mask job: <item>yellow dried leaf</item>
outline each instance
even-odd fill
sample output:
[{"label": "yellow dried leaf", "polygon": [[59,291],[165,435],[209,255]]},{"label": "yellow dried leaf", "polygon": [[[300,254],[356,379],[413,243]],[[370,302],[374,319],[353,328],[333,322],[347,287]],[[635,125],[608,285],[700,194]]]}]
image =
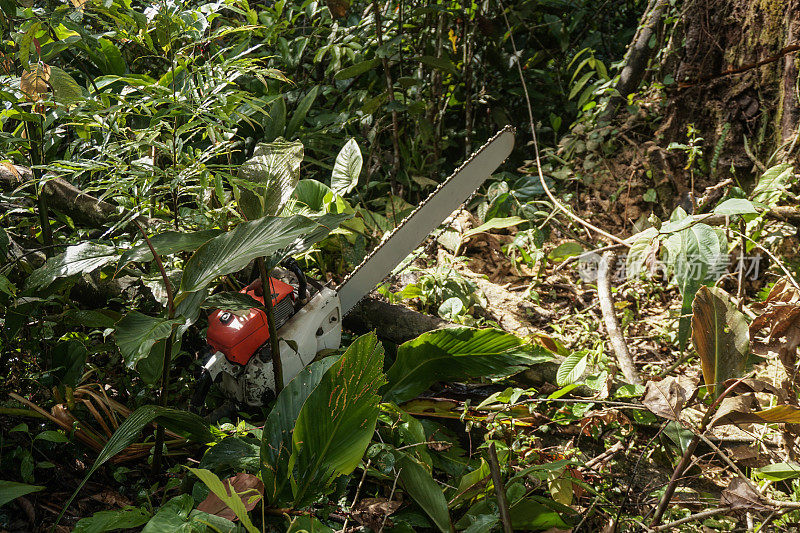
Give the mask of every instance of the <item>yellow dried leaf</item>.
[{"label": "yellow dried leaf", "polygon": [[20,88],[31,101],[37,101],[42,99],[42,95],[46,94],[50,89],[48,82],[50,78],[50,66],[40,62],[36,66],[33,71],[26,70],[22,73],[20,84]]},{"label": "yellow dried leaf", "polygon": [[71,0],[71,2],[76,9],[80,11],[84,11],[84,5],[88,3],[90,1],[88,0]]}]

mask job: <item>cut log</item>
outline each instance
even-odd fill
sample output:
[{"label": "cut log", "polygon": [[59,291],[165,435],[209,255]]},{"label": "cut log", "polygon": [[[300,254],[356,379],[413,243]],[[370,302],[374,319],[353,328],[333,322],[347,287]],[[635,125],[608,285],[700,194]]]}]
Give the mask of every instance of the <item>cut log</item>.
[{"label": "cut log", "polygon": [[[67,215],[80,224],[93,227],[99,227],[121,217],[118,208],[112,204],[95,198],[60,178],[52,178],[44,185],[43,191],[51,208]],[[0,188],[7,191],[15,189],[25,182],[33,179],[33,174],[30,168],[16,165],[0,165]],[[152,219],[140,215],[137,219],[143,225],[148,226],[152,225]],[[136,227],[130,223],[126,229],[136,232]]]},{"label": "cut log", "polygon": [[437,317],[430,316],[399,305],[395,305],[378,299],[365,298],[355,306],[344,319],[343,324],[347,329],[357,333],[362,333],[375,330],[381,338],[396,344],[401,344],[431,330],[457,326],[457,325]]}]

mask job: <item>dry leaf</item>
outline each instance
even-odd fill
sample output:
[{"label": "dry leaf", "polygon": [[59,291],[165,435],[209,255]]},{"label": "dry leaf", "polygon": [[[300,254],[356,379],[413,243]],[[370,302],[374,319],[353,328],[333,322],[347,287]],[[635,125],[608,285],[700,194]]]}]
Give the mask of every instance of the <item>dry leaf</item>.
[{"label": "dry leaf", "polygon": [[701,360],[704,382],[715,396],[720,392],[716,384],[731,378],[739,377],[743,371],[749,348],[748,328],[746,318],[733,305],[728,294],[722,289],[703,286],[698,290],[692,305],[692,342]]},{"label": "dry leaf", "polygon": [[762,501],[761,496],[747,481],[739,477],[733,479],[727,488],[722,492],[720,504],[730,506],[732,510],[763,511],[770,511],[773,509]]},{"label": "dry leaf", "polygon": [[[231,493],[231,487],[241,499],[247,511],[253,510],[262,497],[264,492],[264,485],[262,481],[252,474],[244,473],[239,473],[234,476],[222,481],[229,496]],[[238,520],[234,512],[211,491],[205,500],[197,506],[198,510],[212,514],[234,521]],[[254,493],[257,492],[258,496]]]},{"label": "dry leaf", "polygon": [[46,63],[38,62],[33,71],[25,70],[22,74],[20,82],[20,90],[32,101],[38,101],[42,99],[42,95],[46,94],[50,89],[49,83],[50,75],[50,68]]},{"label": "dry leaf", "polygon": [[84,6],[90,1],[88,0],[71,0],[71,2],[75,8],[79,11],[83,11],[84,10]]},{"label": "dry leaf", "polygon": [[347,15],[350,5],[350,0],[327,0],[326,3],[331,13],[334,18],[341,18]]},{"label": "dry leaf", "polygon": [[352,516],[360,525],[368,527],[374,531],[380,531],[385,521],[385,525],[391,527],[392,524],[386,518],[395,512],[401,505],[401,501],[390,501],[383,498],[366,498],[358,501],[351,512]]},{"label": "dry leaf", "polygon": [[735,388],[730,392],[740,394],[767,392],[776,395],[781,402],[785,401],[787,396],[785,391],[777,388],[765,381],[753,378],[747,378],[745,379],[730,379],[725,381],[721,386],[722,391],[726,390],[731,386],[738,382]]},{"label": "dry leaf", "polygon": [[677,421],[681,411],[688,401],[692,399],[697,391],[696,384],[684,376],[677,378],[671,376],[659,381],[647,381],[645,393],[642,398],[643,405],[656,415],[667,419]]},{"label": "dry leaf", "polygon": [[755,398],[750,394],[738,396],[730,396],[723,399],[717,411],[711,421],[709,427],[714,427],[727,424],[738,424],[756,422],[761,421],[751,413]]},{"label": "dry leaf", "polygon": [[16,169],[15,165],[8,161],[0,161],[0,165],[6,168],[17,181],[20,182],[22,181],[19,171]]}]

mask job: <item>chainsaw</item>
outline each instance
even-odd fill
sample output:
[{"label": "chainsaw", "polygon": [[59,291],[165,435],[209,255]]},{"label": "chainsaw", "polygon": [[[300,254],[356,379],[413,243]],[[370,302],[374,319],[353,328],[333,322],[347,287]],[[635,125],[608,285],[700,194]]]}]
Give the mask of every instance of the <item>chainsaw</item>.
[{"label": "chainsaw", "polygon": [[[263,305],[266,292],[271,296],[276,330],[280,338],[279,347],[283,378],[286,384],[316,358],[319,353],[339,349],[342,333],[342,318],[363,298],[388,275],[444,221],[470,198],[477,189],[508,156],[514,146],[514,129],[507,126],[474,153],[393,230],[385,234],[380,243],[335,289],[306,277],[296,262],[291,258],[274,270],[269,278],[269,290],[265,291],[260,279],[241,290]],[[217,383],[224,395],[239,405],[255,407],[263,405],[274,397],[276,390],[266,313],[262,308],[254,308],[245,313],[216,310],[210,314],[207,333],[208,355],[204,358],[202,373],[191,402],[192,408],[196,411],[203,403],[212,383]]]}]

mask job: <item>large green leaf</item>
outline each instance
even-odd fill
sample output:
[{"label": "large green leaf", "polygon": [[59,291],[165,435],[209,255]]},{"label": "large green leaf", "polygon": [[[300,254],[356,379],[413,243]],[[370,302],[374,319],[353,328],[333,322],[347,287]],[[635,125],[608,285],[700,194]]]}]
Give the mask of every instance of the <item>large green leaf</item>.
[{"label": "large green leaf", "polygon": [[289,490],[289,471],[288,466],[292,451],[292,433],[301,409],[308,397],[316,388],[327,371],[336,361],[336,357],[327,357],[304,368],[280,393],[273,408],[264,424],[260,451],[262,480],[265,486],[265,498],[272,505],[291,503],[292,496]]},{"label": "large green leaf", "polygon": [[387,373],[388,384],[384,394],[384,400],[400,403],[414,398],[436,381],[453,381],[476,377],[504,377],[518,372],[528,365],[551,360],[553,356],[543,349],[525,344],[515,336],[497,329],[477,329],[464,327],[431,331],[403,344],[399,348],[395,362]]},{"label": "large green leaf", "polygon": [[0,507],[13,500],[19,497],[24,496],[30,493],[39,491],[44,489],[44,486],[33,485],[11,481],[0,480]]},{"label": "large green leaf", "polygon": [[[192,232],[185,232],[169,231],[150,237],[150,242],[157,253],[162,256],[184,251],[193,251],[212,238],[224,232],[217,229],[211,229]],[[118,271],[130,262],[148,262],[153,260],[152,252],[146,241],[141,241],[121,255],[117,267]]]},{"label": "large green leaf", "polygon": [[181,322],[180,320],[170,320],[158,317],[152,317],[136,311],[131,311],[117,323],[116,328],[115,338],[126,365],[130,368],[135,368],[138,362],[149,355],[154,345],[159,341],[168,337],[173,327]]},{"label": "large green leaf", "polygon": [[142,533],[229,533],[241,532],[241,528],[228,519],[194,509],[194,500],[190,494],[181,494],[163,504],[142,530]]},{"label": "large green leaf", "polygon": [[338,194],[343,195],[352,191],[357,185],[363,162],[363,157],[356,141],[351,138],[340,151],[336,159],[331,178],[331,189]]},{"label": "large green leaf", "polygon": [[122,451],[136,440],[144,427],[154,421],[173,431],[180,433],[197,442],[204,443],[209,442],[214,439],[209,429],[209,423],[197,415],[181,410],[151,405],[146,405],[139,408],[128,416],[109,439],[99,454],[93,465],[65,504],[56,522],[56,526],[66,510],[88,480],[96,470],[110,459]]},{"label": "large green leaf", "polygon": [[693,344],[701,360],[702,370],[706,385],[715,396],[720,393],[716,385],[732,378],[739,378],[743,371],[749,350],[749,336],[747,320],[743,314],[739,312],[730,300],[730,296],[724,290],[715,287],[711,288],[703,286],[698,291],[693,303],[691,320]]},{"label": "large green leaf", "polygon": [[350,474],[358,465],[372,437],[379,412],[378,406],[380,399],[378,391],[385,379],[382,372],[383,360],[383,349],[373,332],[355,340],[342,356],[324,375],[319,384],[309,396],[299,413],[292,438],[292,452],[289,468],[292,473],[292,489],[297,507],[307,505],[323,492],[336,476]]},{"label": "large green leaf", "polygon": [[26,287],[30,289],[40,289],[48,286],[58,278],[91,272],[115,260],[118,256],[114,247],[88,242],[74,246],[70,246],[62,253],[47,260],[45,265],[33,272],[27,280]]},{"label": "large green leaf", "polygon": [[345,214],[329,214],[312,219],[301,215],[295,215],[288,217],[275,217],[269,216],[240,224],[232,230],[209,241],[200,247],[186,263],[181,281],[181,292],[193,292],[204,288],[217,277],[243,269],[252,260],[259,257],[268,257],[267,268],[271,269],[287,256],[304,251],[314,243],[325,237],[343,221],[352,216]]},{"label": "large green leaf", "polygon": [[303,144],[299,142],[288,142],[280,140],[269,143],[262,143],[257,146],[252,157],[240,167],[236,190],[237,200],[240,208],[247,219],[254,220],[269,215],[277,215],[291,196],[299,180],[300,166],[303,159]]}]

